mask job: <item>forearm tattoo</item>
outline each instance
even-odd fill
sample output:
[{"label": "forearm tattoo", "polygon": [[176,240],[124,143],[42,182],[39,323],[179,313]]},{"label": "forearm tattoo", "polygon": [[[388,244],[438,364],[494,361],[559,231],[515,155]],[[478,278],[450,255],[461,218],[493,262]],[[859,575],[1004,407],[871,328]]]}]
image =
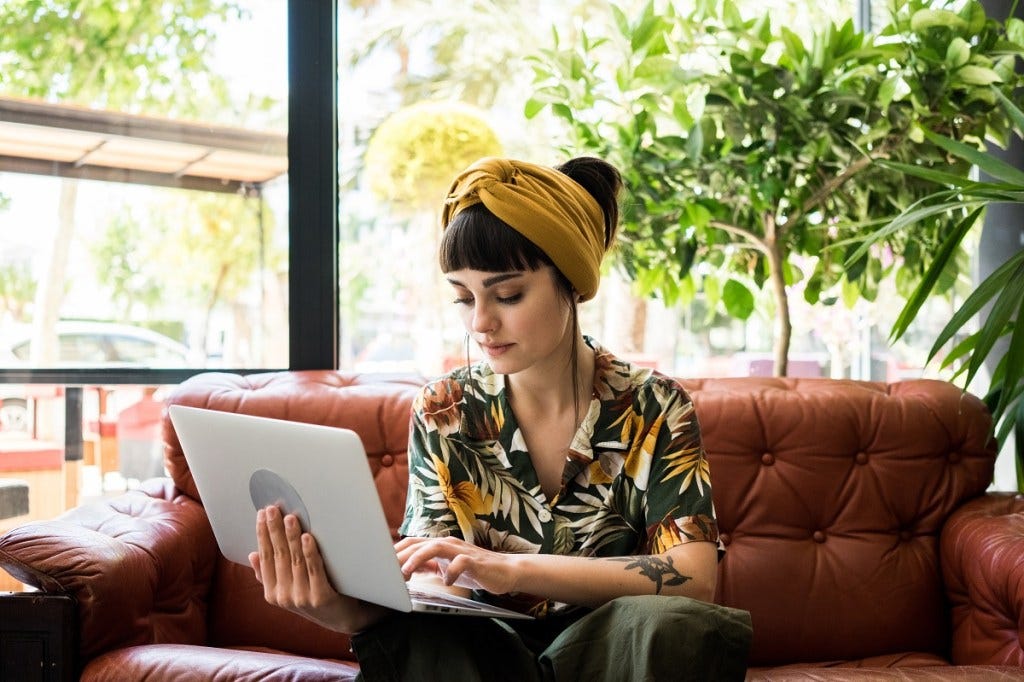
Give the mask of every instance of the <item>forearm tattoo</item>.
[{"label": "forearm tattoo", "polygon": [[660,594],[664,586],[674,586],[681,585],[693,578],[682,574],[674,567],[671,557],[662,558],[656,556],[642,555],[640,556],[612,557],[607,559],[611,561],[626,562],[626,569],[638,569],[640,574],[650,579],[656,586],[656,594]]}]

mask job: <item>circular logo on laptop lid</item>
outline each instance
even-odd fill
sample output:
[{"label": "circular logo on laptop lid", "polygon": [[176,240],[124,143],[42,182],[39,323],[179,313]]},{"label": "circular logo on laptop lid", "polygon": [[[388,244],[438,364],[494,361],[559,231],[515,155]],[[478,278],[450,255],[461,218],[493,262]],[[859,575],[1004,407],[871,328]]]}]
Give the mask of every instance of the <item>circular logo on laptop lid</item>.
[{"label": "circular logo on laptop lid", "polygon": [[309,514],[298,492],[283,478],[269,469],[258,469],[251,476],[249,482],[250,497],[256,510],[273,505],[278,507],[284,514],[294,514],[300,522],[301,529],[305,532],[310,531]]}]

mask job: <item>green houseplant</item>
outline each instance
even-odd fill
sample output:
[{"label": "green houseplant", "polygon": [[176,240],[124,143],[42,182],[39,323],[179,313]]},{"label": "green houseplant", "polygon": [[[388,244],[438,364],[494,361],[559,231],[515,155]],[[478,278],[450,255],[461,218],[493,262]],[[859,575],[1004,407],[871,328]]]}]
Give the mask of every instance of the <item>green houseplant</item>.
[{"label": "green houseplant", "polygon": [[[1013,432],[1018,490],[1024,490],[1024,329],[1024,249],[1020,249],[979,284],[940,332],[929,352],[929,361],[943,354],[942,366],[957,366],[955,377],[961,377],[966,388],[989,359],[996,362],[985,400],[993,414],[997,438],[1002,444]],[[889,235],[899,233],[912,234],[920,223],[934,215],[961,213],[965,216],[932,256],[923,278],[908,300],[891,333],[893,340],[904,334],[933,290],[940,273],[947,267],[951,255],[983,217],[985,207],[993,203],[1024,204],[1024,171],[1009,165],[971,143],[925,130],[921,134],[949,153],[950,158],[972,163],[991,180],[979,181],[910,164],[881,161],[877,162],[892,170],[934,182],[942,188],[920,200],[865,240],[854,255],[859,255]],[[998,89],[992,92],[1013,122],[1015,133],[1024,138],[1024,112]],[[1024,42],[1024,23],[1014,19],[1008,23],[1018,45]],[[973,320],[986,308],[990,308],[975,331],[971,331]],[[996,344],[1002,337],[1009,337],[1009,344],[1003,348]]]},{"label": "green houseplant", "polygon": [[[875,298],[879,282],[893,274],[893,267],[857,248],[856,238],[875,233],[875,226],[937,190],[934,177],[905,174],[876,160],[908,163],[967,179],[972,163],[950,155],[922,129],[973,139],[1005,139],[1010,127],[992,87],[1009,92],[1017,82],[1003,25],[987,16],[978,2],[958,3],[956,11],[916,0],[895,2],[892,25],[877,36],[861,33],[848,21],[802,37],[765,17],[743,18],[732,2],[701,2],[687,15],[652,1],[634,15],[615,5],[599,33],[581,30],[572,42],[553,35],[553,46],[535,57],[536,86],[524,112],[530,117],[547,108],[567,125],[566,152],[602,155],[622,168],[630,195],[625,208],[620,263],[643,294],[660,294],[669,303],[689,300],[700,290],[708,302],[741,319],[753,313],[757,290],[769,291],[775,306],[775,374],[785,374],[790,342],[789,296],[797,286],[810,304]],[[876,234],[876,244],[899,257],[898,287],[908,295],[925,274],[930,258],[959,220],[955,214],[937,211],[919,220],[912,234],[899,230]],[[936,283],[940,290],[949,288],[966,262],[958,243]]]}]

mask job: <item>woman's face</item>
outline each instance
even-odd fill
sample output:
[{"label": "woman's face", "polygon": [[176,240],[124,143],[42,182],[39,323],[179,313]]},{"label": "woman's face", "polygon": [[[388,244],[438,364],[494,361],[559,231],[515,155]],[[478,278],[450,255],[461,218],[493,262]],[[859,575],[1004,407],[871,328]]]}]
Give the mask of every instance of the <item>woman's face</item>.
[{"label": "woman's face", "polygon": [[564,294],[557,285],[555,271],[550,265],[536,269],[499,273],[468,269],[446,272],[446,278],[453,288],[457,305],[466,329],[481,349],[487,362],[496,374],[512,374],[532,368],[565,368],[570,353],[572,337],[571,310]]}]

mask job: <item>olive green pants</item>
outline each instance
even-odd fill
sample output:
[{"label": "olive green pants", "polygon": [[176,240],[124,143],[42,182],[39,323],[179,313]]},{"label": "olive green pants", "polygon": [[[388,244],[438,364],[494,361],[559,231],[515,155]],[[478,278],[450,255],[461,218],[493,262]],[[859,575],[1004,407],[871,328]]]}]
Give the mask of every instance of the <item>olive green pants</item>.
[{"label": "olive green pants", "polygon": [[504,621],[488,618],[419,614],[398,614],[351,638],[361,668],[360,679],[372,682],[453,680],[458,682],[487,681],[608,680],[618,682],[637,680],[714,681],[744,680],[752,630],[748,612],[681,597],[640,596],[619,598],[589,612],[534,621]]}]

